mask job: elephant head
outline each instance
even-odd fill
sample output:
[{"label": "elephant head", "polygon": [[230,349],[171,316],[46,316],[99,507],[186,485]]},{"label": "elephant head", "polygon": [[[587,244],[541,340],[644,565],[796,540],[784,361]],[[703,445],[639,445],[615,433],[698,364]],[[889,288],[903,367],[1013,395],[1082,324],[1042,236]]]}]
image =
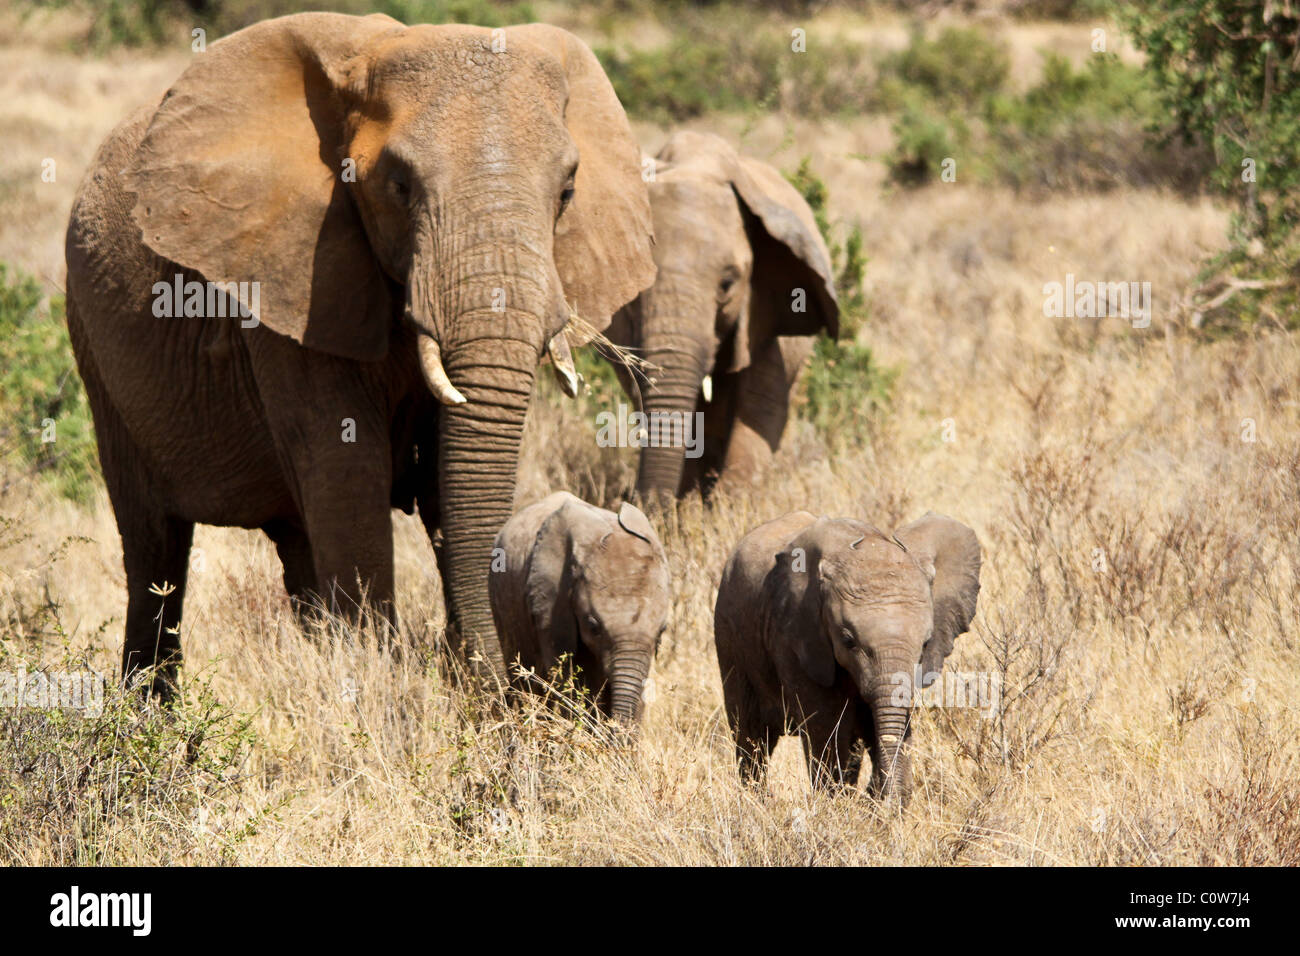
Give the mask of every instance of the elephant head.
[{"label": "elephant head", "polygon": [[629,503],[621,504],[615,522],[613,514],[571,497],[539,530],[529,563],[528,600],[545,661],[555,661],[568,654],[580,669],[603,712],[630,727],[639,719],[645,681],[666,622],[669,602],[669,582],[665,552],[644,513]]},{"label": "elephant head", "polygon": [[[766,164],[738,155],[725,141],[711,134],[679,131],[659,152],[650,192],[656,239],[653,252],[658,272],[653,286],[618,317],[616,338],[623,338],[657,368],[653,384],[639,387],[625,368],[617,369],[625,387],[646,412],[692,414],[701,402],[710,402],[715,376],[735,381],[777,336],[810,336],[822,331],[837,335],[838,309],[829,255],[807,203],[779,173]],[[683,476],[683,448],[666,446],[643,448],[636,490],[643,496],[675,495]]]},{"label": "elephant head", "polygon": [[973,530],[952,519],[932,512],[890,535],[856,520],[819,521],[797,544],[806,547],[810,569],[817,569],[808,589],[809,618],[818,622],[797,634],[796,656],[805,673],[820,687],[830,687],[845,673],[872,714],[875,740],[869,742],[874,763],[872,790],[884,797],[896,794],[905,800],[910,790],[909,717],[918,666],[927,684],[938,674],[957,637],[968,629],[974,616],[979,588],[980,548]]},{"label": "elephant head", "polygon": [[216,282],[253,281],[261,287],[256,316],[264,326],[313,350],[364,363],[382,359],[396,341],[413,343],[427,386],[441,402],[437,484],[450,627],[498,676],[503,672],[484,585],[494,534],[510,514],[523,424],[538,360],[547,351],[567,388],[576,383],[562,330],[573,308],[597,329],[652,280],[651,223],[638,152],[620,104],[590,49],[565,31],[537,24],[497,31],[457,25],[404,27],[388,17],[303,14],[260,23],[214,44],[189,67],[160,104],[126,180],[139,199],[133,212],[148,247]]}]

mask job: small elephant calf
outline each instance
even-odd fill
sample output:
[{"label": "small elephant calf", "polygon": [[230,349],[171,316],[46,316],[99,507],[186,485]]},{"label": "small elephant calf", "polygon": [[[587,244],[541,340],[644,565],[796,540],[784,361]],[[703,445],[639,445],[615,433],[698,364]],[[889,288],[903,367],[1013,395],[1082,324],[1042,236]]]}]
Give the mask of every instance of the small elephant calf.
[{"label": "small elephant calf", "polygon": [[669,581],[665,552],[643,512],[624,502],[617,513],[595,507],[566,492],[557,492],[515,514],[496,537],[496,557],[504,559],[504,568],[489,574],[489,590],[494,620],[513,684],[522,684],[516,663],[545,677],[566,654],[604,714],[630,726],[639,720],[645,680],[668,617]]},{"label": "small elephant calf", "polygon": [[724,569],[715,609],[715,640],[728,719],[735,738],[741,776],[750,781],[760,778],[777,737],[790,732],[801,736],[812,782],[819,788],[856,785],[864,746],[872,760],[872,792],[878,796],[907,799],[910,791],[909,718],[915,674],[924,674],[923,685],[932,681],[974,616],[979,588],[980,546],[971,528],[932,512],[890,535],[855,519],[818,517],[806,512],[794,512],[760,526],[742,539]]}]

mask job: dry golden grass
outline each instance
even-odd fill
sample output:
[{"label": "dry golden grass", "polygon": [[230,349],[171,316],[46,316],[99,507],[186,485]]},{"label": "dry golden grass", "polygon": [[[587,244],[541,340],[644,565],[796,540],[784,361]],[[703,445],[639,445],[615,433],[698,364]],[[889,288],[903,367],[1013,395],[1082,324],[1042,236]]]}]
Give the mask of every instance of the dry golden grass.
[{"label": "dry golden grass", "polygon": [[[875,160],[888,128],[870,117],[853,126],[717,119],[712,126],[786,167],[809,151],[830,187],[835,216],[865,228],[872,316],[864,335],[886,362],[903,366],[895,407],[866,447],[832,458],[806,424],[796,423],[766,484],[706,509],[693,500],[659,523],[677,594],[637,751],[611,751],[591,726],[535,710],[502,718],[481,711],[445,678],[435,652],[443,615],[430,546],[416,520],[396,516],[400,608],[413,650],[397,658],[338,630],[304,636],[294,624],[271,545],[256,533],[200,527],[184,625],[186,699],[174,715],[140,714],[113,701],[97,722],[0,711],[0,861],[24,863],[1136,864],[1300,863],[1300,714],[1300,415],[1294,398],[1300,355],[1291,336],[1194,345],[1169,322],[1173,303],[1225,231],[1225,210],[1144,191],[1030,200],[958,183],[902,195],[884,190]],[[895,524],[933,507],[972,524],[986,549],[979,613],[948,666],[1000,675],[1003,700],[989,720],[970,710],[917,710],[914,800],[903,814],[882,811],[864,796],[811,793],[795,740],[781,742],[767,791],[744,791],[736,778],[710,636],[718,574],[733,544],[756,523],[796,507]],[[0,501],[0,668],[81,661],[115,676],[125,597],[117,536],[106,498],[84,511],[22,481]],[[36,76],[15,50],[2,50],[0,116],[26,116],[0,160],[6,184],[51,142],[68,151],[56,198],[31,199],[26,181],[5,194],[3,210],[24,209],[23,224],[1,216],[0,255],[49,273],[78,166],[130,101],[162,87],[175,65],[60,62]],[[595,448],[591,400],[564,403],[546,388],[530,417],[519,504],[561,487],[607,504],[632,484],[633,453]],[[1156,304],[1151,328],[1042,317],[1042,285],[1065,275],[1151,281]],[[643,144],[653,151],[665,131],[641,128]],[[1243,441],[1243,419],[1254,420],[1257,442]],[[101,88],[92,116],[80,97]]]}]

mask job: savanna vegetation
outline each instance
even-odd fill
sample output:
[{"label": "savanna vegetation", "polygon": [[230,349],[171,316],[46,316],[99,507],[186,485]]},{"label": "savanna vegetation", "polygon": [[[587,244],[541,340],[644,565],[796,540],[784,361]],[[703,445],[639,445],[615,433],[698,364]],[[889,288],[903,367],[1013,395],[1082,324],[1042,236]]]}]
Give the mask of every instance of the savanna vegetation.
[{"label": "savanna vegetation", "polygon": [[[418,520],[397,515],[398,598],[411,650],[394,657],[334,621],[300,632],[270,543],[257,533],[200,527],[191,561],[182,696],[172,711],[143,710],[114,690],[125,602],[120,548],[61,316],[62,235],[72,194],[98,140],[133,106],[163,91],[190,59],[193,27],[213,38],[249,22],[300,7],[289,0],[17,0],[1,10],[0,124],[8,132],[0,172],[0,534],[0,672],[96,670],[109,682],[99,713],[0,708],[0,858],[8,863],[66,863],[1300,864],[1300,544],[1300,354],[1295,337],[1295,20],[1270,5],[1064,2],[1009,4],[593,3],[323,0],[316,8],[386,12],[406,21],[544,19],[577,31],[599,54],[649,155],[677,125],[714,131],[783,170],[812,205],[832,251],[844,318],[841,341],[821,340],[775,469],[757,488],[657,517],[676,594],[637,749],[609,749],[600,726],[536,706],[493,721],[448,675],[441,653],[443,606],[431,549]],[[985,547],[983,589],[973,629],[958,642],[950,669],[994,675],[1002,692],[990,707],[918,709],[913,803],[900,815],[863,797],[811,792],[795,740],[779,745],[768,790],[743,790],[736,776],[710,634],[715,584],[732,545],[757,523],[793,508],[859,516],[891,528],[933,508],[971,524]],[[562,488],[608,506],[634,485],[636,452],[595,445],[594,416],[623,397],[606,366],[589,352],[578,359],[590,389],[573,402],[539,381],[521,473],[520,505]],[[1043,286],[1066,276],[1152,284],[1152,323],[1046,316]],[[805,30],[806,52],[791,50],[793,29]]]}]

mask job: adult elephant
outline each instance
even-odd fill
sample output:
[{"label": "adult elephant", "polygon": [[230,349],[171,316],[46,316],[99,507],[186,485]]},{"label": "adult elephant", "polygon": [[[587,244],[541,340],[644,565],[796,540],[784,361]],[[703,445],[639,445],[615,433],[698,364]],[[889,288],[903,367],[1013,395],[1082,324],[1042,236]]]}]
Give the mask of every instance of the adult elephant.
[{"label": "adult elephant", "polygon": [[624,388],[647,415],[704,415],[700,457],[687,458],[684,442],[672,440],[642,448],[636,491],[644,497],[673,496],[710,483],[715,475],[725,482],[752,482],[776,452],[787,420],[790,398],[818,331],[837,335],[838,307],[828,252],[807,203],[774,168],[738,153],[716,135],[684,131],[673,135],[657,156],[650,192],[655,234],[654,257],[658,272],[653,286],[616,316],[608,336],[656,366],[653,384],[640,382],[625,366],[615,365]]},{"label": "adult elephant", "polygon": [[[123,676],[158,663],[152,689],[166,697],[180,656],[178,630],[194,523],[262,528],[276,544],[290,595],[354,613],[364,600],[390,618],[393,590],[392,507],[418,511],[438,549],[451,635],[485,674],[504,672],[488,604],[487,577],[494,537],[511,512],[523,423],[539,358],[547,351],[567,388],[577,388],[563,329],[572,307],[597,329],[653,279],[650,216],[635,143],[618,100],[590,50],[566,31],[538,24],[495,31],[463,26],[403,26],[389,17],[304,14],[259,23],[223,39],[198,57],[160,101],[123,122],[103,144],[75,200],[67,237],[69,330],[92,407],[103,470],[122,538],[128,593]],[[217,296],[191,295],[188,283],[208,283]],[[164,581],[176,587],[164,597],[149,590]],[[239,306],[249,318],[219,318]]]}]

